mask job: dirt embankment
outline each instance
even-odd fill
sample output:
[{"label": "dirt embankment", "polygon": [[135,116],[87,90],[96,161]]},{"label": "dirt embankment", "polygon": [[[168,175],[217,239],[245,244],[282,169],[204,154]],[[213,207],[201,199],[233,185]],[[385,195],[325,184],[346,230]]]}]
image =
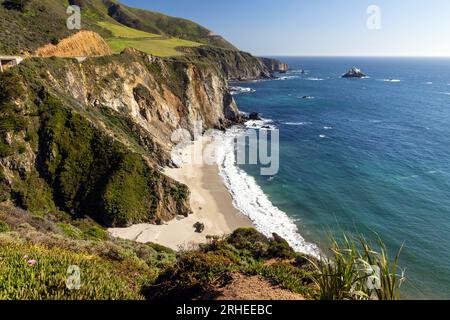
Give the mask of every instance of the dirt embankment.
[{"label": "dirt embankment", "polygon": [[305,300],[305,298],[301,295],[272,284],[267,280],[259,276],[247,276],[237,273],[236,273],[231,276],[231,282],[224,287],[218,288],[205,297],[209,299],[234,301],[241,300]]},{"label": "dirt embankment", "polygon": [[82,31],[62,40],[57,45],[49,44],[36,50],[35,55],[41,57],[50,57],[54,56],[59,57],[75,57],[96,56],[111,55],[112,51],[104,39],[97,33],[90,31]]}]

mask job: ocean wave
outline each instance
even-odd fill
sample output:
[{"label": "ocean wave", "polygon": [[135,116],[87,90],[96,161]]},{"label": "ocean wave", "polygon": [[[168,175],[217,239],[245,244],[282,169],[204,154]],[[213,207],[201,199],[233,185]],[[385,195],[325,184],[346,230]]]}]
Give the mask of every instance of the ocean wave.
[{"label": "ocean wave", "polygon": [[231,86],[229,87],[231,95],[236,95],[244,93],[251,93],[256,92],[256,90],[251,88],[236,86]]},{"label": "ocean wave", "polygon": [[334,128],[329,126],[324,126],[323,129],[326,130],[331,130]]},{"label": "ocean wave", "polygon": [[282,124],[290,126],[297,126],[310,125],[313,123],[309,122],[286,122]]},{"label": "ocean wave", "polygon": [[273,80],[282,81],[296,79],[301,78],[298,76],[280,76],[282,77],[278,77]]},{"label": "ocean wave", "polygon": [[316,77],[309,77],[304,80],[315,81],[323,81],[324,79]]},{"label": "ocean wave", "polygon": [[246,122],[245,123],[246,128],[251,129],[264,129],[273,130],[277,129],[272,120],[263,118],[260,120],[250,120]]},{"label": "ocean wave", "polygon": [[397,79],[382,79],[382,81],[386,82],[397,83],[402,81],[398,79]]},{"label": "ocean wave", "polygon": [[327,136],[322,134],[318,136],[323,139],[326,138],[327,138]]},{"label": "ocean wave", "polygon": [[303,237],[299,234],[297,226],[291,218],[284,212],[273,205],[254,178],[250,176],[236,165],[235,148],[234,140],[238,135],[242,134],[242,129],[233,128],[220,135],[221,140],[217,145],[217,160],[220,174],[223,179],[225,184],[232,196],[234,206],[250,219],[258,230],[270,238],[273,233],[277,233],[287,241],[297,251],[319,257],[320,251],[316,245],[306,242]]}]

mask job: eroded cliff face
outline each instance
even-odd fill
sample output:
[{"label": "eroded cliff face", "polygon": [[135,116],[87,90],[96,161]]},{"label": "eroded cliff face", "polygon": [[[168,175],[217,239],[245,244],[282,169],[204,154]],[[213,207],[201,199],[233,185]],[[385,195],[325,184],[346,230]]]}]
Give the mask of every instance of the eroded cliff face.
[{"label": "eroded cliff face", "polygon": [[260,79],[268,79],[273,77],[273,70],[270,70],[264,62],[259,58],[255,57],[248,53],[234,50],[228,50],[203,46],[204,47],[190,48],[183,49],[187,54],[186,59],[191,60],[202,61],[213,66],[229,80],[232,81],[240,81]]},{"label": "eroded cliff face", "polygon": [[44,57],[77,57],[96,56],[111,55],[112,51],[104,39],[98,33],[83,30],[62,40],[56,44],[48,44],[36,50],[34,54],[35,56]]},{"label": "eroded cliff face", "polygon": [[189,190],[184,186],[163,175],[160,170],[161,166],[171,165],[169,153],[173,145],[170,138],[175,129],[183,128],[193,132],[196,121],[201,121],[205,128],[224,128],[239,120],[239,113],[227,87],[226,78],[216,69],[203,63],[155,58],[134,50],[126,50],[123,54],[88,59],[82,63],[72,59],[31,59],[0,77],[0,194],[2,202],[11,202],[30,211],[47,213],[60,210],[75,216],[90,215],[106,226],[125,226],[133,223],[146,222],[157,223],[170,220],[177,215],[187,215],[191,212],[188,204]]},{"label": "eroded cliff face", "polygon": [[276,59],[264,58],[259,58],[264,64],[271,72],[286,72],[289,70],[289,66],[281,61]]},{"label": "eroded cliff face", "polygon": [[196,122],[201,121],[205,128],[212,128],[223,129],[239,118],[239,114],[236,105],[229,92],[225,79],[212,68],[201,64],[153,57],[133,49],[128,49],[120,55],[89,59],[81,64],[72,61],[65,66],[64,71],[56,70],[47,72],[48,83],[54,88],[92,108],[103,107],[128,117],[153,137],[155,141],[163,147],[171,147],[170,137],[173,131],[179,128],[183,128],[192,132]]}]

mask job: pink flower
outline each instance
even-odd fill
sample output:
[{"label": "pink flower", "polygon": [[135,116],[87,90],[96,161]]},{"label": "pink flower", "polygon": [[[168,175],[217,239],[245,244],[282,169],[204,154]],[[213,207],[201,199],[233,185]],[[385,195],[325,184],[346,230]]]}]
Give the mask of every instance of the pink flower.
[{"label": "pink flower", "polygon": [[28,259],[28,255],[24,255],[23,257],[24,259]]},{"label": "pink flower", "polygon": [[33,266],[38,262],[35,260],[28,260],[27,262],[29,266]]}]

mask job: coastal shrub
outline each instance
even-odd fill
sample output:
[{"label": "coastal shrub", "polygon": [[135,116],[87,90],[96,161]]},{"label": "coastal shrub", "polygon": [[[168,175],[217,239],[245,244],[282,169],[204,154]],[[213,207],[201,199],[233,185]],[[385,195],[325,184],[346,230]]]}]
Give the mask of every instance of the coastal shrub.
[{"label": "coastal shrub", "polygon": [[26,174],[24,178],[16,181],[13,187],[12,196],[16,204],[23,209],[28,210],[36,214],[52,212],[56,210],[55,204],[53,201],[53,196],[51,191],[45,180],[40,177],[37,172],[33,171],[27,174]]},{"label": "coastal shrub", "polygon": [[7,232],[11,229],[10,228],[9,225],[5,222],[0,220],[0,233]]},{"label": "coastal shrub", "polygon": [[260,258],[265,255],[269,246],[270,242],[266,237],[253,228],[241,228],[234,231],[226,240],[227,243],[237,248],[235,249],[249,251],[247,252],[256,258]]},{"label": "coastal shrub", "polygon": [[61,229],[67,237],[74,239],[82,239],[83,237],[83,233],[81,230],[74,226],[70,224],[66,223],[57,223],[58,227],[61,228]]},{"label": "coastal shrub", "polygon": [[[237,230],[227,237],[223,238],[213,237],[209,243],[201,245],[198,251],[182,252],[174,265],[161,274],[153,285],[144,288],[143,292],[148,299],[195,299],[207,296],[217,288],[225,285],[231,280],[230,275],[235,272],[251,276],[255,275],[262,276],[273,284],[294,292],[309,296],[313,286],[309,273],[302,268],[297,266],[296,260],[291,257],[291,251],[284,248],[285,240],[278,236],[270,240],[253,228],[244,228]],[[269,247],[271,242],[274,244],[269,255]],[[277,247],[281,245],[282,250],[278,252]],[[309,262],[305,261],[302,266]]]},{"label": "coastal shrub", "polygon": [[360,244],[363,249],[360,258],[361,263],[367,268],[371,270],[376,265],[380,270],[379,274],[380,286],[379,288],[375,287],[375,290],[370,291],[372,295],[379,300],[397,300],[401,298],[401,294],[400,290],[402,285],[406,280],[405,271],[400,269],[398,265],[400,255],[403,247],[400,248],[393,260],[390,260],[386,246],[379,237],[377,241],[378,248],[374,249],[372,245],[365,240],[365,238],[361,236],[359,239]]},{"label": "coastal shrub", "polygon": [[272,258],[276,258],[287,259],[296,257],[297,255],[293,249],[290,246],[287,241],[277,234],[275,232],[273,235],[273,240],[271,241],[267,250],[267,253],[268,257]]},{"label": "coastal shrub", "polygon": [[293,266],[292,264],[285,262],[279,262],[274,264],[263,266],[259,274],[266,278],[270,279],[273,283],[278,285],[293,292],[301,294],[306,297],[311,297],[313,290],[312,286],[312,282],[310,279],[310,275],[302,270]]},{"label": "coastal shrub", "polygon": [[[405,279],[404,274],[397,274],[398,270],[398,261],[400,254],[401,248],[392,261],[389,260],[386,248],[380,239],[378,242],[378,248],[373,248],[363,237],[351,238],[344,235],[342,243],[335,239],[331,240],[330,257],[324,258],[318,262],[312,262],[315,268],[315,272],[312,279],[319,289],[316,298],[322,300],[346,300],[351,299],[364,300],[368,299],[389,300],[396,300],[400,298],[400,288]],[[375,272],[378,267],[379,273]]]},{"label": "coastal shrub", "polygon": [[[0,231],[0,283],[0,299],[142,299],[140,292],[142,287],[153,283],[160,272],[173,265],[176,259],[176,253],[172,250],[156,244],[143,244],[132,241],[113,238],[106,236],[105,240],[88,240],[84,231],[94,228],[107,232],[90,219],[83,219],[74,221],[58,213],[51,218],[47,215],[42,217],[35,216],[24,210],[0,206],[0,228],[5,231]],[[65,289],[65,283],[67,267],[74,264],[81,268],[82,289],[74,293]],[[36,264],[32,266],[28,265],[28,260],[35,260]],[[60,219],[66,222],[52,222],[51,219]],[[10,286],[6,285],[3,281],[10,281]],[[21,285],[25,280],[28,286]],[[12,273],[15,267],[17,270],[16,274]]]},{"label": "coastal shrub", "polygon": [[[44,247],[35,245],[19,245],[8,243],[1,243],[0,248],[0,293],[0,299],[23,300],[90,300],[143,299],[135,287],[138,282],[130,281],[128,277],[120,274],[114,265],[103,261],[90,255],[74,253],[69,251],[56,248],[48,249]],[[68,277],[67,270],[70,265],[75,265],[79,267],[81,272],[81,286],[79,290],[70,290],[65,286]]]},{"label": "coastal shrub", "polygon": [[225,275],[233,269],[233,263],[227,258],[220,255],[197,252],[194,251],[183,254],[178,259],[174,266],[170,267],[163,273],[159,276],[155,283],[150,286],[143,288],[143,293],[147,299],[155,300],[186,299],[195,299],[200,297],[214,284],[223,284],[226,279]]}]

